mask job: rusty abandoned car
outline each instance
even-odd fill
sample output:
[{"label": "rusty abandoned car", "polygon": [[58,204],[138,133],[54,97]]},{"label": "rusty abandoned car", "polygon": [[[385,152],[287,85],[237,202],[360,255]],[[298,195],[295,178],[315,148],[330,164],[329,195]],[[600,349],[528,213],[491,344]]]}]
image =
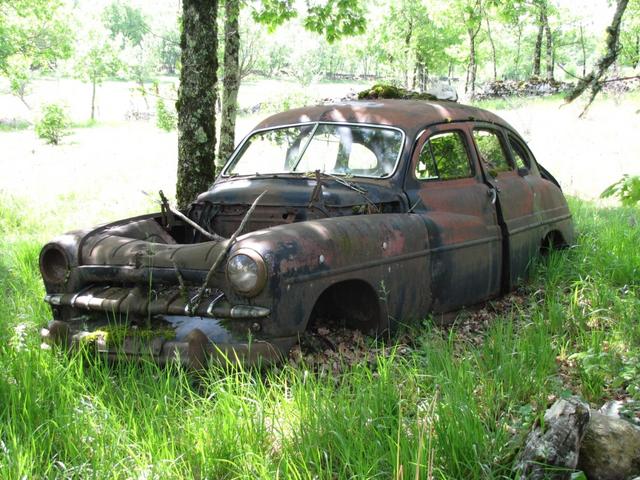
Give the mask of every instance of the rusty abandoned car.
[{"label": "rusty abandoned car", "polygon": [[43,246],[39,262],[54,320],[41,332],[45,342],[72,346],[88,339],[101,354],[131,358],[150,354],[160,363],[175,359],[193,366],[223,355],[249,363],[279,358],[296,343],[301,333],[319,319],[346,320],[349,327],[381,332],[404,322],[473,305],[514,289],[544,245],[569,245],[575,240],[571,216],[558,182],[537,161],[518,133],[498,116],[483,110],[446,101],[376,100],[300,108],[271,116],[261,123],[241,142],[213,185],[181,213],[163,200],[162,212],[127,219],[89,230],[68,233]]}]

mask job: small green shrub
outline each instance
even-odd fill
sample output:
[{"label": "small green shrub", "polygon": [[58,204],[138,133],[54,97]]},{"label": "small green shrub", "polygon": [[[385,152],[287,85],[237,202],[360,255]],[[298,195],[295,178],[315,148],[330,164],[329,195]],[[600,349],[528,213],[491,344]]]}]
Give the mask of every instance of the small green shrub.
[{"label": "small green shrub", "polygon": [[165,104],[163,99],[158,98],[156,105],[156,126],[161,129],[167,131],[171,131],[175,129],[177,122],[177,118],[176,113],[167,108]]},{"label": "small green shrub", "polygon": [[43,108],[43,114],[41,120],[36,123],[35,130],[38,137],[47,141],[47,143],[56,145],[60,143],[62,137],[69,134],[69,128],[71,124],[70,120],[65,110],[61,105],[55,104],[46,104]]},{"label": "small green shrub", "polygon": [[623,206],[633,206],[640,202],[640,176],[632,176],[625,174],[622,178],[605,189],[601,194],[601,198],[618,197]]}]

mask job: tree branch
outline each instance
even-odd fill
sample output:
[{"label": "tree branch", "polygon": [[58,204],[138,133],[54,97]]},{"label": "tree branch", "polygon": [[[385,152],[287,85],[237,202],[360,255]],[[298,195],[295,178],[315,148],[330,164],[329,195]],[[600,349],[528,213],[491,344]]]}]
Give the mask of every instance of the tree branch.
[{"label": "tree branch", "polygon": [[591,105],[602,88],[602,80],[610,66],[614,63],[617,58],[619,51],[618,47],[622,17],[627,7],[629,0],[617,0],[616,8],[611,25],[607,27],[606,50],[602,57],[598,61],[595,68],[582,80],[575,87],[565,98],[565,103],[570,103],[584,93],[587,89],[591,90],[589,101],[580,116],[582,119]]},{"label": "tree branch", "polygon": [[215,272],[222,262],[227,256],[229,252],[235,243],[237,238],[242,232],[246,226],[260,200],[268,192],[265,190],[256,198],[246,213],[239,226],[229,239],[227,244],[214,261],[203,283],[199,289],[196,295],[192,298],[191,303],[188,307],[189,312],[193,313],[197,310],[202,300],[203,295],[209,284]]}]

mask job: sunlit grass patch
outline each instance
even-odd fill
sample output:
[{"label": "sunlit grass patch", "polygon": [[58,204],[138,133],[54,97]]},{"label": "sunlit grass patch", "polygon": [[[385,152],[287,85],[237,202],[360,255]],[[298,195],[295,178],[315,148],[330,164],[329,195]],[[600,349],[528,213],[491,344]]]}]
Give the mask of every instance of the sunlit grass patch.
[{"label": "sunlit grass patch", "polygon": [[510,310],[487,309],[491,317],[473,342],[461,322],[446,330],[428,321],[411,327],[411,346],[381,348],[373,361],[346,361],[339,373],[298,362],[267,369],[213,366],[198,375],[174,365],[162,369],[151,362],[111,364],[97,357],[39,350],[38,330],[50,317],[36,263],[42,241],[41,222],[19,203],[9,199],[0,203],[0,224],[4,230],[0,250],[0,478],[328,478],[416,478],[459,478],[484,479],[509,477],[512,460],[528,430],[553,399],[572,393],[582,394],[596,406],[612,396],[640,399],[640,299],[640,242],[637,208],[601,208],[576,200],[570,201],[578,232],[577,246],[552,254],[536,264],[531,278]]}]

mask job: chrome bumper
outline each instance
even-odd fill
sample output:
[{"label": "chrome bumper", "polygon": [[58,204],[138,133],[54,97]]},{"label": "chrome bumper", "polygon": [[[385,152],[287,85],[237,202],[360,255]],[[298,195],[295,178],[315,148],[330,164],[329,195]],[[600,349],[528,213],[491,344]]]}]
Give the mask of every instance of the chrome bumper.
[{"label": "chrome bumper", "polygon": [[267,341],[259,340],[248,342],[213,342],[201,329],[195,328],[179,339],[169,340],[159,337],[144,340],[127,335],[119,345],[111,345],[106,339],[95,332],[83,331],[73,331],[68,322],[52,320],[46,328],[41,329],[42,348],[48,348],[57,345],[70,350],[77,350],[85,346],[97,354],[114,360],[137,361],[148,359],[162,365],[175,362],[190,368],[202,368],[212,361],[223,364],[230,363],[247,365],[268,364],[274,363],[285,357],[296,341],[296,337],[282,337]]}]

